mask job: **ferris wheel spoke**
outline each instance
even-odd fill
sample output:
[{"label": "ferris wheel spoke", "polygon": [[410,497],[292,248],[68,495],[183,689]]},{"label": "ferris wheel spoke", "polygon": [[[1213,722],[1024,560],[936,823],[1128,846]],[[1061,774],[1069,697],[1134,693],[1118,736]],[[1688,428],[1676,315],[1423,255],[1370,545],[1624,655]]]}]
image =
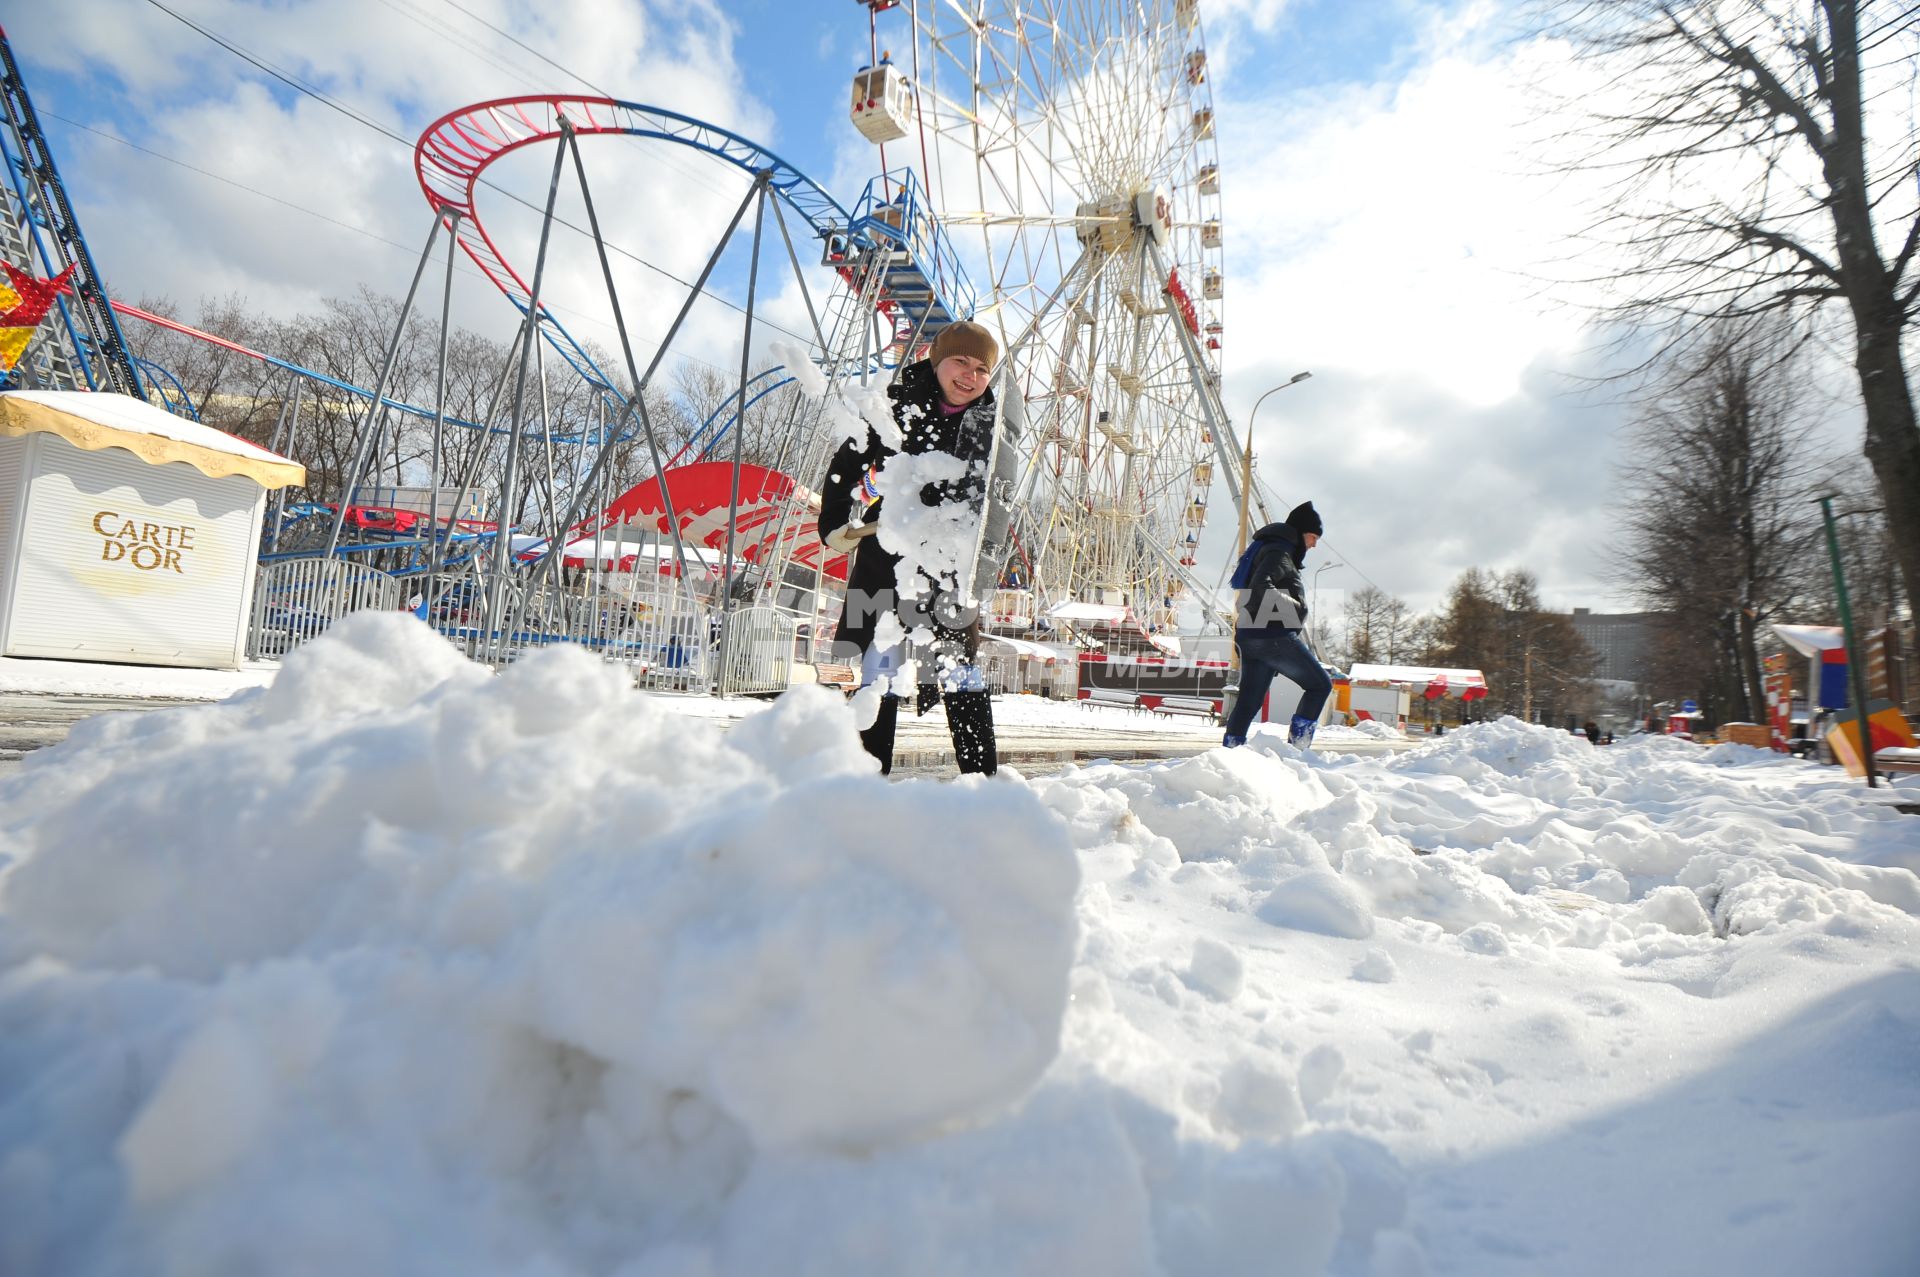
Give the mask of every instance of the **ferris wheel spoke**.
[{"label": "ferris wheel spoke", "polygon": [[1089,598],[1127,597],[1138,607],[1159,607],[1184,587],[1191,542],[1227,428],[1217,402],[1217,336],[1223,288],[1217,215],[1218,168],[1199,32],[1179,0],[908,0],[926,185],[981,300],[980,317],[997,328],[1008,353],[1004,383],[1026,401],[1027,433],[1019,445],[1016,524],[1028,539],[1030,585]]}]

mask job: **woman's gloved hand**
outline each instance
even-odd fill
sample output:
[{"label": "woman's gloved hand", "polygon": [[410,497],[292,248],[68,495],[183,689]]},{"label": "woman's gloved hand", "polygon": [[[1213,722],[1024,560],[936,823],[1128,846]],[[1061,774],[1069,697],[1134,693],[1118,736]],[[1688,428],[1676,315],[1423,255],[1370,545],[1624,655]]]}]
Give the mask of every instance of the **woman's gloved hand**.
[{"label": "woman's gloved hand", "polygon": [[823,532],[822,538],[828,548],[840,553],[851,553],[859,541],[874,535],[879,531],[879,512],[881,504],[879,489],[879,473],[877,467],[869,465],[854,483],[850,491],[852,514],[844,526]]},{"label": "woman's gloved hand", "polygon": [[852,492],[854,503],[861,508],[857,520],[848,530],[847,538],[856,540],[871,536],[878,532],[881,495],[879,483],[880,475],[878,467],[869,465],[855,484]]}]

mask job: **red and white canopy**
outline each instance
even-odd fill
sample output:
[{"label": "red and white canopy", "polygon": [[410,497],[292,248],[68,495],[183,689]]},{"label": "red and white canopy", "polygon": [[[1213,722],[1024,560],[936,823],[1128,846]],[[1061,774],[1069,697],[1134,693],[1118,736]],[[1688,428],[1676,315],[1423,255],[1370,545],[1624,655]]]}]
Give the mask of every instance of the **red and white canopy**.
[{"label": "red and white canopy", "polygon": [[1354,683],[1386,683],[1407,685],[1414,694],[1429,700],[1452,696],[1465,702],[1487,697],[1488,690],[1483,674],[1480,670],[1374,664],[1357,664],[1349,668],[1348,676]]},{"label": "red and white canopy", "polygon": [[[739,469],[737,518],[733,520],[736,553],[749,562],[761,562],[784,540],[792,562],[807,568],[819,566],[825,553],[824,575],[844,580],[847,570],[847,555],[825,552],[817,534],[814,514],[819,498],[796,485],[790,477],[767,468],[744,464]],[[680,535],[689,552],[703,547],[724,557],[735,484],[732,464],[704,461],[667,470],[667,488],[680,524]],[[567,547],[568,565],[612,557],[616,525],[645,528],[664,538],[668,531],[659,479],[654,476],[628,490],[601,513],[574,529],[581,538]],[[789,518],[786,513],[796,495],[805,515]],[[633,570],[632,556],[620,555],[623,570]],[[692,557],[713,564],[719,560],[693,553]],[[669,560],[660,570],[670,573],[676,570]]]}]

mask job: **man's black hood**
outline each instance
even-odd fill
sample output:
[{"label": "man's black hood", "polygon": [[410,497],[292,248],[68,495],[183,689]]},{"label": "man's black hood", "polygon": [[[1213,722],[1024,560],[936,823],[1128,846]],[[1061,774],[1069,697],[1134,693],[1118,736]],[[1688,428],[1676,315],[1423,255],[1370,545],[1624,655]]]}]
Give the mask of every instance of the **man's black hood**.
[{"label": "man's black hood", "polygon": [[1284,521],[1269,524],[1259,529],[1253,536],[1253,541],[1266,541],[1282,543],[1291,547],[1298,553],[1303,553],[1303,539],[1297,529]]}]

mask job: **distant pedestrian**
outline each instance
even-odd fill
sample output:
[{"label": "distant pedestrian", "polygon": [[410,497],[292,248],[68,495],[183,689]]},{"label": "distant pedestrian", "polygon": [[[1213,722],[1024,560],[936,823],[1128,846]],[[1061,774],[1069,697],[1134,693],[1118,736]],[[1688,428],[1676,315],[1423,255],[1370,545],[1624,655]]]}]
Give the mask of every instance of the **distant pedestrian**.
[{"label": "distant pedestrian", "polygon": [[1224,746],[1240,747],[1275,675],[1283,675],[1304,690],[1290,723],[1289,742],[1304,749],[1310,746],[1332,684],[1331,679],[1301,637],[1308,611],[1301,570],[1305,555],[1320,539],[1324,524],[1310,501],[1293,508],[1284,521],[1260,528],[1237,564],[1232,580],[1236,593],[1236,640],[1241,666],[1237,699],[1225,726]]},{"label": "distant pedestrian", "polygon": [[1590,743],[1597,746],[1601,740],[1601,732],[1596,722],[1589,720],[1584,725],[1583,730]]}]

